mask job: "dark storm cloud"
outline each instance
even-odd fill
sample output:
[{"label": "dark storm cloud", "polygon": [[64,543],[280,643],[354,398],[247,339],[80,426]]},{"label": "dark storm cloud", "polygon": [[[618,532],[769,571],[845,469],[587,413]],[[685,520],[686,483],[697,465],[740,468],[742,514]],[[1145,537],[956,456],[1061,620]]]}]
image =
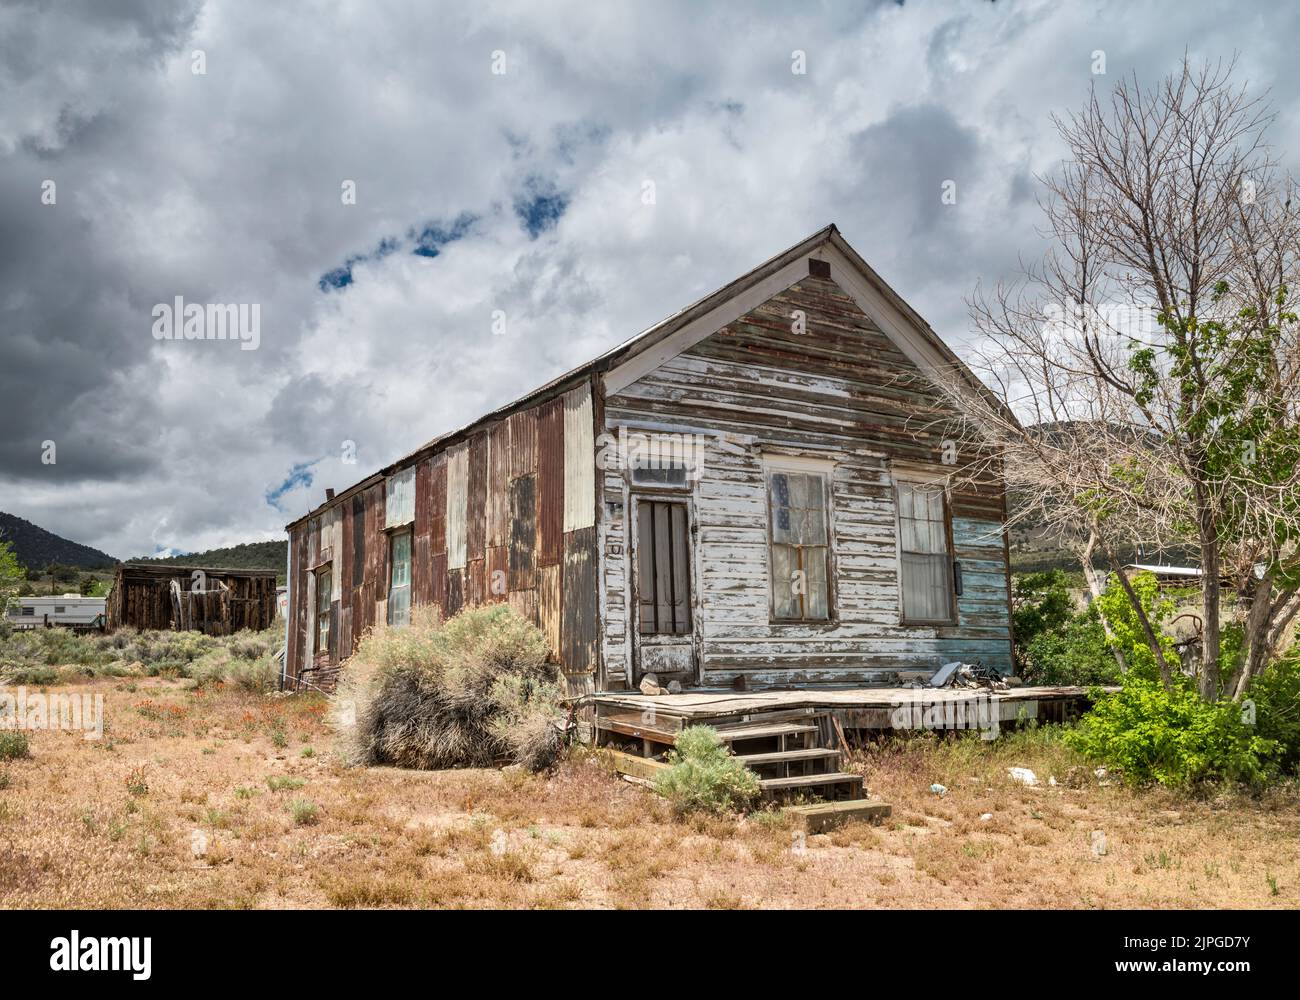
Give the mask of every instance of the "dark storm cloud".
[{"label": "dark storm cloud", "polygon": [[[995,281],[1038,252],[1035,174],[1052,170],[1060,155],[1047,118],[1133,68],[1148,78],[1168,71],[1189,45],[1196,56],[1242,52],[1242,74],[1289,110],[1298,96],[1289,45],[1297,15],[1222,3],[841,5],[483,4],[432,9],[384,0],[354,8],[240,3],[96,2],[0,6],[0,508],[119,555],[279,537],[283,523],[394,458],[610,347],[834,219],[862,254],[955,346],[967,335],[964,299],[979,280]],[[228,342],[159,342],[151,336],[151,309],[180,295],[190,302],[258,304],[263,328],[256,352]],[[1299,147],[1292,118],[1282,118],[1274,138],[1283,153]],[[1092,53],[1107,52],[1108,76],[1092,76]],[[44,181],[57,183],[57,204],[40,203]],[[45,440],[57,443],[57,464],[41,464]],[[192,73],[193,50],[205,54],[207,74]],[[793,52],[804,53],[807,74],[791,73]],[[491,72],[496,51],[506,53],[506,74]],[[956,204],[943,202],[944,181],[955,182]],[[339,197],[350,180],[356,204]]]}]

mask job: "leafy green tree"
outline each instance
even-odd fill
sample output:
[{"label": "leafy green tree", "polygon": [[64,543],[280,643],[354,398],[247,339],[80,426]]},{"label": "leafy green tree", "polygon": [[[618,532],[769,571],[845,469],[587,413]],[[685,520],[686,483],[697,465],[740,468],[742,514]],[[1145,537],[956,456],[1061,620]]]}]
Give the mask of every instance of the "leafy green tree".
[{"label": "leafy green tree", "polygon": [[[1181,691],[1180,668],[1126,568],[1134,543],[1151,552],[1191,551],[1198,564],[1203,631],[1195,686],[1203,699],[1238,698],[1279,653],[1300,608],[1300,191],[1270,153],[1268,132],[1276,112],[1235,80],[1233,62],[1196,65],[1186,58],[1181,69],[1150,88],[1135,78],[1118,80],[1108,97],[1094,93],[1082,109],[1055,121],[1068,155],[1059,170],[1045,180],[1044,208],[1050,249],[1022,281],[976,297],[971,307],[983,346],[975,364],[993,390],[988,399],[963,393],[971,419],[965,465],[956,477],[974,481],[994,468],[1021,501],[1012,520],[1033,518],[1079,541],[1078,550],[1102,557],[1129,607],[1127,647],[1143,646],[1167,692]],[[1225,669],[1224,628],[1241,627],[1242,651]],[[1108,602],[1099,608],[1104,626],[1120,608]]]},{"label": "leafy green tree", "polygon": [[7,613],[10,605],[16,602],[20,589],[26,581],[26,574],[24,569],[19,563],[9,542],[0,542],[0,615]]}]

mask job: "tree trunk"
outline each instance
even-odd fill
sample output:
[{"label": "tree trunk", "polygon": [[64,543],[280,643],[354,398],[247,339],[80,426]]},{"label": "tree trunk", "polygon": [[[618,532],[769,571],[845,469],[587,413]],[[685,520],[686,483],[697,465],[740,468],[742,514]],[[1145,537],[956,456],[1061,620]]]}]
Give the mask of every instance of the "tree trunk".
[{"label": "tree trunk", "polygon": [[1128,664],[1115,638],[1109,622],[1099,602],[1102,592],[1102,587],[1095,568],[1091,561],[1097,544],[1098,536],[1095,530],[1090,532],[1088,540],[1079,556],[1084,577],[1100,620],[1107,643],[1122,675],[1128,672]]},{"label": "tree trunk", "polygon": [[1156,659],[1162,681],[1167,691],[1173,687],[1173,675],[1172,670],[1164,654],[1163,648],[1138,595],[1134,591],[1121,562],[1108,542],[1103,537],[1102,542],[1103,548],[1121,585],[1133,608],[1143,631],[1144,636]]},{"label": "tree trunk", "polygon": [[[1221,573],[1219,544],[1215,522],[1209,503],[1203,501],[1197,504],[1200,509],[1199,526],[1202,577],[1203,639],[1199,687],[1201,697],[1207,701],[1217,701],[1220,693],[1220,672],[1221,632],[1220,625],[1221,591],[1220,581]],[[1198,498],[1201,491],[1198,486]]]}]

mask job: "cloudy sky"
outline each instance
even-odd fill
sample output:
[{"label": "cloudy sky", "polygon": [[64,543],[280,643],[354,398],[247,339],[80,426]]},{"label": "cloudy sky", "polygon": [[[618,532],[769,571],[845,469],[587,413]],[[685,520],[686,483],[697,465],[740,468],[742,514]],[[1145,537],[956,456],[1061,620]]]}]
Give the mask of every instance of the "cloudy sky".
[{"label": "cloudy sky", "polygon": [[[1040,253],[1036,176],[1053,170],[1061,154],[1049,120],[1128,72],[1150,81],[1172,70],[1186,49],[1196,58],[1240,55],[1240,79],[1273,92],[1277,152],[1293,167],[1300,147],[1300,74],[1292,67],[1300,13],[1271,5],[1012,2],[760,4],[640,3],[289,3],[105,0],[50,4],[3,0],[0,24],[0,508],[120,557],[281,537],[284,524],[379,466],[632,335],[830,222],[959,351],[969,332],[964,298]],[[185,302],[258,305],[261,323],[257,350],[229,341],[157,340],[155,306]],[[343,463],[343,441],[356,442],[356,465]],[[956,182],[956,205],[942,202],[944,181]]]}]

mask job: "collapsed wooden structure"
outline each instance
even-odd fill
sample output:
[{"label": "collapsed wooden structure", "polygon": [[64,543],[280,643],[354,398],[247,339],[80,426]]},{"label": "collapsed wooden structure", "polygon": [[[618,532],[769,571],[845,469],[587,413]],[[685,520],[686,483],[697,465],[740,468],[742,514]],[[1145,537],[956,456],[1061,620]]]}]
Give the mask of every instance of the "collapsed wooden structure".
[{"label": "collapsed wooden structure", "polygon": [[276,572],[272,570],[191,567],[151,563],[135,562],[118,565],[107,605],[107,628],[133,627],[138,629],[195,630],[211,635],[228,635],[243,629],[262,630],[270,627],[276,616]]},{"label": "collapsed wooden structure", "polygon": [[962,399],[989,392],[831,226],[602,356],[372,474],[287,526],[290,542],[286,686],[326,682],[372,624],[407,622],[412,606],[434,605],[447,617],[468,605],[506,601],[544,630],[573,697],[635,691],[643,682],[703,691],[775,688],[815,690],[922,682],[946,662],[962,659],[1010,674],[1013,664],[1004,490],[994,474],[959,483],[953,479],[953,425],[967,415]]}]

